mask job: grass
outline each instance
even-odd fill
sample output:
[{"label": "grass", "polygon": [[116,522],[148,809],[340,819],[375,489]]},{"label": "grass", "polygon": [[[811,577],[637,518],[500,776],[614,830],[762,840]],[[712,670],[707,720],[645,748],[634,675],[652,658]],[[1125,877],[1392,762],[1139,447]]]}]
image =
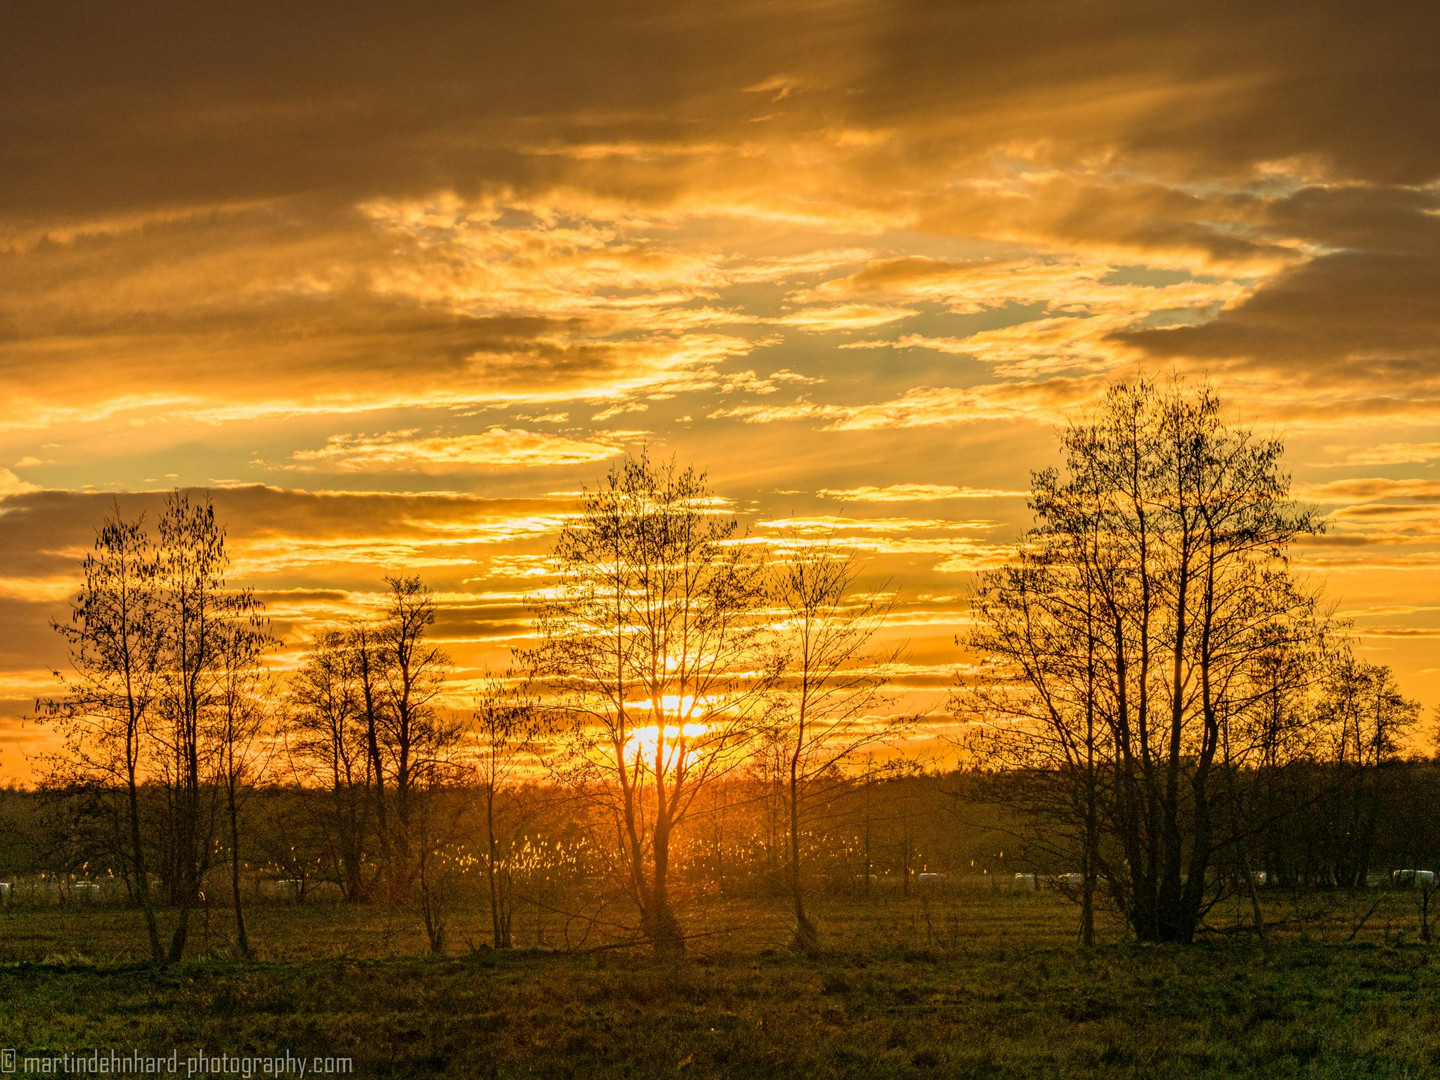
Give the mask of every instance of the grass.
[{"label": "grass", "polygon": [[697,939],[687,957],[666,961],[635,950],[577,954],[475,949],[444,960],[417,958],[423,940],[413,922],[370,909],[256,907],[254,935],[263,958],[246,965],[214,955],[160,971],[127,959],[137,940],[127,911],[10,910],[0,923],[0,1044],[34,1052],[136,1047],[148,1053],[205,1049],[233,1054],[346,1055],[359,1076],[720,1077],[1420,1077],[1440,1074],[1440,972],[1433,949],[1415,942],[1408,897],[1393,893],[1350,942],[1345,940],[1373,899],[1330,901],[1304,929],[1263,945],[1236,935],[1178,949],[1112,942],[1087,951],[1074,945],[1075,909],[1045,894],[833,903],[820,908],[833,952],[801,958],[781,948],[787,928],[776,907],[753,902],[708,906],[703,924],[733,930]]}]

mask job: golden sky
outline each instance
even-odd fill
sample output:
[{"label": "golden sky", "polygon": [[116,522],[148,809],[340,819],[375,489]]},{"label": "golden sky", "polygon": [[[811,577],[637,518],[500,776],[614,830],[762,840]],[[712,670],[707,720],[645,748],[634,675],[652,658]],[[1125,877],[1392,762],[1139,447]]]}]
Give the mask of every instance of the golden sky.
[{"label": "golden sky", "polygon": [[21,722],[65,655],[48,620],[63,617],[85,548],[114,495],[135,513],[175,485],[212,487],[235,554],[234,580],[255,585],[296,659],[315,620],[376,603],[385,572],[418,573],[437,590],[462,681],[527,633],[524,600],[574,492],[639,445],[702,467],[757,535],[834,528],[904,591],[891,632],[912,642],[905,684],[916,707],[939,708],[960,657],[953,645],[974,571],[994,565],[1025,524],[1029,470],[1055,462],[1055,431],[1113,379],[1176,371],[1212,378],[1238,420],[1285,438],[1297,492],[1332,514],[1329,533],[1301,548],[1299,565],[1357,625],[1367,659],[1392,664],[1410,695],[1440,702],[1440,79],[1440,9],[1431,3],[1082,0],[555,3],[18,3],[0,13],[0,777],[25,776],[45,734]]}]

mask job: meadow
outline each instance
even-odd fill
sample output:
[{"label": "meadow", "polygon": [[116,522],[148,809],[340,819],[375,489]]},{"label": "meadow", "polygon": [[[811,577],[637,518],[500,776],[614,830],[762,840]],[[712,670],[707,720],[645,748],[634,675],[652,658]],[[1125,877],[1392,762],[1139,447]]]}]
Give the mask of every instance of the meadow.
[{"label": "meadow", "polygon": [[678,959],[608,943],[565,952],[559,922],[516,924],[520,948],[504,953],[484,948],[484,911],[454,913],[452,954],[427,958],[423,932],[409,913],[377,907],[270,903],[252,908],[255,961],[230,959],[222,911],[212,911],[199,957],[161,969],[144,962],[138,918],[123,908],[9,905],[0,916],[0,1044],[29,1053],[138,1048],[147,1055],[191,1052],[347,1056],[358,1076],[837,1077],[1420,1077],[1440,1073],[1440,972],[1432,946],[1419,942],[1414,893],[1398,889],[1267,898],[1271,932],[1262,944],[1217,909],[1205,940],[1190,947],[1138,945],[1124,940],[1118,924],[1106,924],[1103,943],[1087,951],[1076,944],[1076,907],[1058,894],[956,891],[827,900],[818,905],[827,950],[810,958],[784,948],[788,928],[780,905],[755,899],[701,901],[690,908],[688,948]]}]

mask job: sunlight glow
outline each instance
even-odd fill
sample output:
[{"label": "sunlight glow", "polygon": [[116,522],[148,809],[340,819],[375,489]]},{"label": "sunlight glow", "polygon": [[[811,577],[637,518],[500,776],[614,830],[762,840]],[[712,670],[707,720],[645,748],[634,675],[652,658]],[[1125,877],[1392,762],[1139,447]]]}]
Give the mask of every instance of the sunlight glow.
[{"label": "sunlight glow", "polygon": [[[665,748],[664,771],[669,772],[677,766],[683,747],[679,740],[691,740],[707,735],[711,726],[704,723],[688,723],[681,725],[664,725]],[[625,744],[626,760],[634,760],[638,757],[641,763],[653,763],[656,754],[659,729],[657,724],[633,730]]]}]

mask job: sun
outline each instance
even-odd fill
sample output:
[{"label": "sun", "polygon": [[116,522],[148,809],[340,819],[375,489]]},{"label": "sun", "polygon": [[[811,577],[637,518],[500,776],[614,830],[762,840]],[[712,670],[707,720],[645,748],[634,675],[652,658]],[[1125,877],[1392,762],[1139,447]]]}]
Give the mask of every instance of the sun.
[{"label": "sun", "polygon": [[[680,725],[665,725],[663,729],[665,742],[663,769],[667,774],[676,768],[689,744],[709,733],[710,725],[706,723],[693,722]],[[660,725],[650,725],[632,730],[625,744],[625,753],[627,760],[634,761],[638,759],[642,766],[652,766],[656,756]]]}]

